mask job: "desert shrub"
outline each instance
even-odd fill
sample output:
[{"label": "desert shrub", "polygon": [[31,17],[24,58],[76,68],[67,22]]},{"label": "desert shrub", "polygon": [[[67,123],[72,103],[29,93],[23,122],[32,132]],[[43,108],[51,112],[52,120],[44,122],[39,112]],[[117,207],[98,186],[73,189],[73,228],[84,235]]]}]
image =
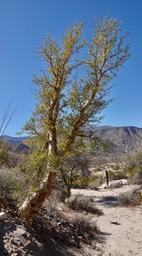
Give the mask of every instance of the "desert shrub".
[{"label": "desert shrub", "polygon": [[98,239],[100,232],[99,228],[96,225],[96,223],[91,222],[89,217],[87,216],[78,216],[78,218],[77,216],[73,222],[74,227],[76,228],[76,231],[78,239],[79,239],[83,242],[87,244],[91,244],[91,243],[95,238]]},{"label": "desert shrub", "polygon": [[88,189],[98,190],[100,185],[103,183],[103,177],[101,176],[97,176],[99,177],[94,177],[96,178],[92,177],[94,178],[89,180],[91,181],[88,181],[87,186]]},{"label": "desert shrub", "polygon": [[140,169],[138,170],[136,170],[135,173],[131,174],[129,177],[129,183],[134,184],[136,184],[141,185],[142,183],[142,170]]},{"label": "desert shrub", "polygon": [[141,204],[142,200],[142,191],[138,189],[136,190],[132,191],[134,192],[129,192],[121,194],[120,195],[118,198],[118,202],[119,206],[123,206],[125,207],[129,206],[133,207],[131,206],[136,206],[140,204]]},{"label": "desert shrub", "polygon": [[137,154],[130,157],[129,158],[127,161],[125,168],[125,171],[128,176],[129,183],[134,184],[138,184],[138,185],[142,184],[142,152],[141,152],[137,153]]},{"label": "desert shrub", "polygon": [[87,187],[87,188],[95,190],[98,190],[98,188],[100,185],[101,184],[99,179],[96,179],[98,180],[88,182]]},{"label": "desert shrub", "polygon": [[79,194],[81,195],[77,195],[72,197],[68,200],[68,205],[71,209],[80,211],[84,211],[88,213],[97,214],[95,215],[100,215],[102,214],[102,210],[98,209],[96,206],[95,202],[94,202],[92,197],[86,196]]},{"label": "desert shrub", "polygon": [[3,165],[7,165],[8,163],[8,148],[9,148],[8,144],[7,144],[0,139],[0,165],[2,166]]},{"label": "desert shrub", "polygon": [[23,200],[23,195],[25,198],[26,190],[26,182],[24,178],[16,168],[1,168],[0,171],[0,193],[1,203],[5,205],[3,206],[8,206],[13,202],[15,205],[22,200]]},{"label": "desert shrub", "polygon": [[95,176],[90,177],[86,177],[80,176],[73,182],[72,187],[73,188],[85,189],[88,188],[93,189],[97,189],[101,183],[101,179]]},{"label": "desert shrub", "polygon": [[118,172],[114,171],[116,172],[110,170],[108,171],[109,179],[112,180],[117,180],[126,178],[126,173],[122,171],[116,171]]}]

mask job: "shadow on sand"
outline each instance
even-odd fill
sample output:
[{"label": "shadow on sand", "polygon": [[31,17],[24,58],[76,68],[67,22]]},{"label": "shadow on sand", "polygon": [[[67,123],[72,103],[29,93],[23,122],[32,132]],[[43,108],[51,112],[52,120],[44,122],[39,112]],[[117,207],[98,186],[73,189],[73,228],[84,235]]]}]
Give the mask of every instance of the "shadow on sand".
[{"label": "shadow on sand", "polygon": [[102,198],[97,200],[96,202],[100,205],[102,205],[106,207],[117,207],[118,205],[118,198],[114,196],[103,196]]}]

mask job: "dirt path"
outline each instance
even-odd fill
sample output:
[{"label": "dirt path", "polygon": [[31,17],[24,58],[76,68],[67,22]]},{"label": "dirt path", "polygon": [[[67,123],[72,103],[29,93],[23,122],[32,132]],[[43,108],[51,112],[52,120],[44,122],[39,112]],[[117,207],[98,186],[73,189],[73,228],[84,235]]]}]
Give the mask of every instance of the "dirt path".
[{"label": "dirt path", "polygon": [[95,200],[98,207],[102,209],[104,214],[100,217],[96,217],[91,221],[96,221],[101,230],[105,235],[106,240],[103,244],[98,244],[98,249],[103,252],[95,255],[106,256],[142,256],[142,205],[134,208],[122,207],[118,207],[115,200],[102,200],[102,196],[103,197],[115,196],[123,192],[126,192],[136,187],[134,186],[123,186],[122,188],[112,189],[105,189],[101,188],[100,191],[86,190],[72,190],[72,194],[76,194],[80,193],[89,196],[94,196],[94,200]]}]

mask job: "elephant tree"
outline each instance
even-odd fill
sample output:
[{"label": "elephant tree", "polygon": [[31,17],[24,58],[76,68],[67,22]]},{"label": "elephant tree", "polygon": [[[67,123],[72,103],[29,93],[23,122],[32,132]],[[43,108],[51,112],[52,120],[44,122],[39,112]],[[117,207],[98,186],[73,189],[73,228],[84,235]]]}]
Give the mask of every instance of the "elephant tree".
[{"label": "elephant tree", "polygon": [[106,107],[109,102],[106,97],[110,90],[110,83],[123,63],[128,59],[129,55],[128,45],[125,43],[126,35],[121,36],[120,26],[116,19],[109,19],[105,17],[102,23],[96,19],[92,39],[88,42],[83,39],[83,23],[76,24],[72,27],[68,28],[60,43],[59,44],[48,35],[43,46],[38,55],[45,60],[46,67],[40,77],[34,76],[33,80],[36,87],[36,105],[31,117],[24,127],[24,130],[34,137],[40,140],[41,154],[46,152],[47,160],[47,164],[44,173],[44,177],[40,184],[39,189],[35,192],[30,194],[19,209],[20,217],[26,220],[31,220],[40,208],[45,199],[49,196],[53,188],[54,182],[65,158],[69,156],[74,149],[80,147],[81,142],[79,138],[82,137],[85,130],[90,125],[99,123],[99,114],[102,109]]}]

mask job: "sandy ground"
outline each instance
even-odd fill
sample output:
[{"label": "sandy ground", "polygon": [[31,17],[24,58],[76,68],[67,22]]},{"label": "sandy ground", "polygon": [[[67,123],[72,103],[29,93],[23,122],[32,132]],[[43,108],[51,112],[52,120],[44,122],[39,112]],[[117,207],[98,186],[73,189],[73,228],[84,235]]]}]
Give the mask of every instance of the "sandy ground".
[{"label": "sandy ground", "polygon": [[102,185],[99,191],[87,190],[72,190],[72,195],[77,194],[83,194],[89,196],[93,196],[98,208],[102,209],[104,214],[100,217],[96,217],[91,221],[95,221],[104,235],[104,241],[97,245],[98,253],[92,255],[107,256],[142,256],[142,205],[133,208],[127,207],[118,207],[115,200],[108,201],[102,200],[102,197],[111,196],[116,196],[121,193],[129,191],[135,188],[137,186],[130,186],[126,185],[120,188],[110,189],[104,189]]}]

